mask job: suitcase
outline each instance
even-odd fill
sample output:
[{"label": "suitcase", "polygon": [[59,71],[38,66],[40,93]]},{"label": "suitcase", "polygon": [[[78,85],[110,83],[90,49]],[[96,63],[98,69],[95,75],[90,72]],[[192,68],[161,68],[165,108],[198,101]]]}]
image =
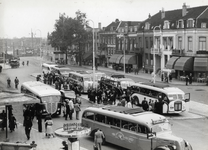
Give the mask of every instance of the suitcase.
[{"label": "suitcase", "polygon": [[93,145],[93,150],[98,150],[98,147],[95,145]]}]

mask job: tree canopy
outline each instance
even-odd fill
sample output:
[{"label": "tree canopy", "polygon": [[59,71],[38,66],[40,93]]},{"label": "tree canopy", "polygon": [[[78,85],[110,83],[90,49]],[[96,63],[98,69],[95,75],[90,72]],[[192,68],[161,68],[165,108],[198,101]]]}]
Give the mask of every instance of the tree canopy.
[{"label": "tree canopy", "polygon": [[[82,42],[86,40],[88,36],[88,34],[86,30],[85,31],[86,19],[86,14],[78,10],[76,13],[76,17],[74,18],[69,17],[64,14],[60,14],[58,19],[55,24],[54,27],[55,30],[52,33],[48,34],[48,44],[55,48],[59,49],[67,53],[67,49],[78,42]],[[67,60],[67,55],[66,57],[66,62]]]}]

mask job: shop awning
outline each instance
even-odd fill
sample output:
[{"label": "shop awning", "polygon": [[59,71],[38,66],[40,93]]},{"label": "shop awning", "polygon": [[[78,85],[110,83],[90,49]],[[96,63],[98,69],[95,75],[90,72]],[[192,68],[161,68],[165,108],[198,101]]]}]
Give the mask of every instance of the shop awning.
[{"label": "shop awning", "polygon": [[171,57],[168,61],[166,65],[166,68],[169,69],[173,69],[176,61],[180,58],[178,57]]},{"label": "shop awning", "polygon": [[[125,64],[136,64],[136,56],[134,55],[125,55]],[[124,63],[124,56],[123,56],[120,61],[121,64]]]},{"label": "shop awning", "polygon": [[175,63],[174,68],[175,70],[186,71],[193,71],[193,57],[180,57]]},{"label": "shop awning", "polygon": [[195,58],[194,61],[194,71],[205,72],[207,72],[208,70],[208,58]]},{"label": "shop awning", "polygon": [[90,52],[85,53],[83,56],[83,58],[84,60],[88,59],[92,54],[93,56],[93,52],[90,51]]},{"label": "shop awning", "polygon": [[120,55],[121,54],[114,54],[110,57],[109,62],[112,63],[116,63],[117,59]]},{"label": "shop awning", "polygon": [[124,55],[119,55],[117,58],[116,62],[114,63],[119,64],[121,59],[123,56]]}]

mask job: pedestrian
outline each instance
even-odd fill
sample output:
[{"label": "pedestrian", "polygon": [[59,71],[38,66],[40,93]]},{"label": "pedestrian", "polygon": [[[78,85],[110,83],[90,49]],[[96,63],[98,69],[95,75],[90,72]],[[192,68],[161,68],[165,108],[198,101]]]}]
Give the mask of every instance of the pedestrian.
[{"label": "pedestrian", "polygon": [[35,107],[36,109],[36,117],[38,124],[38,131],[41,132],[42,132],[42,105],[38,103],[37,103]]},{"label": "pedestrian", "polygon": [[9,120],[9,124],[10,132],[12,132],[16,129],[14,128],[17,127],[16,119],[13,114],[11,114],[11,118]]},{"label": "pedestrian", "polygon": [[129,108],[133,108],[133,106],[131,100],[128,100],[126,104],[125,103],[125,107]]},{"label": "pedestrian", "polygon": [[25,133],[27,137],[28,141],[30,138],[30,132],[33,124],[32,123],[31,117],[27,116],[25,119]]},{"label": "pedestrian", "polygon": [[149,110],[149,106],[147,101],[145,96],[144,99],[142,102],[142,106],[143,110],[148,111]]},{"label": "pedestrian", "polygon": [[192,84],[193,77],[191,72],[190,74],[189,77],[189,84]]},{"label": "pedestrian", "polygon": [[68,106],[69,104],[69,117],[71,121],[72,119],[72,115],[74,112],[74,105],[72,99],[70,99],[69,102]]},{"label": "pedestrian", "polygon": [[29,65],[29,61],[27,61],[27,67]]},{"label": "pedestrian", "polygon": [[98,148],[100,149],[98,150],[102,150],[102,147],[101,146],[103,142],[103,140],[105,137],[102,131],[101,131],[98,127],[97,132],[95,132],[94,141],[95,146],[94,144],[94,146]]},{"label": "pedestrian", "polygon": [[75,115],[76,113],[76,119],[79,120],[79,113],[81,110],[80,105],[77,100],[74,105]]},{"label": "pedestrian", "polygon": [[186,86],[188,86],[189,78],[187,74],[185,78],[186,84]]},{"label": "pedestrian", "polygon": [[2,71],[2,66],[0,64],[0,74]]},{"label": "pedestrian", "polygon": [[47,117],[49,118],[45,121],[46,127],[46,134],[49,139],[51,136],[55,137],[52,126],[53,126],[53,121],[51,116],[51,115]]},{"label": "pedestrian", "polygon": [[161,76],[161,80],[163,83],[164,77],[164,72],[162,72]]},{"label": "pedestrian", "polygon": [[10,88],[11,86],[11,79],[9,77],[7,80],[7,87]]},{"label": "pedestrian", "polygon": [[5,127],[6,128],[7,121],[6,123],[7,120],[5,110],[2,110],[2,115],[1,113],[2,117],[2,125],[1,126],[3,132]]},{"label": "pedestrian", "polygon": [[66,141],[62,141],[62,143],[63,147],[60,149],[67,150],[68,150],[68,145]]},{"label": "pedestrian", "polygon": [[169,81],[172,82],[172,74],[170,72],[169,77]]},{"label": "pedestrian", "polygon": [[24,60],[22,63],[23,67],[24,65]]},{"label": "pedestrian", "polygon": [[16,77],[14,81],[15,83],[15,88],[18,89],[19,81],[20,80]]}]

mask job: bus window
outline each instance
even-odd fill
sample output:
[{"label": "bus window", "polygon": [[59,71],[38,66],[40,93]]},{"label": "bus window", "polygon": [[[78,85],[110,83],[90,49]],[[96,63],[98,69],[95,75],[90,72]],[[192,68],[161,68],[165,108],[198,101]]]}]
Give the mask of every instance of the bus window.
[{"label": "bus window", "polygon": [[94,113],[92,112],[85,112],[83,115],[83,117],[91,120],[94,120]]},{"label": "bus window", "polygon": [[96,114],[95,117],[95,121],[96,121],[100,122],[105,123],[105,116],[101,114]]},{"label": "bus window", "polygon": [[113,121],[113,125],[117,127],[120,127],[120,119],[118,119],[114,118]]},{"label": "bus window", "polygon": [[106,122],[107,124],[112,125],[113,125],[113,118],[112,117],[108,117],[107,115]]},{"label": "bus window", "polygon": [[129,129],[129,122],[122,120],[121,123],[121,127],[125,129]]}]

